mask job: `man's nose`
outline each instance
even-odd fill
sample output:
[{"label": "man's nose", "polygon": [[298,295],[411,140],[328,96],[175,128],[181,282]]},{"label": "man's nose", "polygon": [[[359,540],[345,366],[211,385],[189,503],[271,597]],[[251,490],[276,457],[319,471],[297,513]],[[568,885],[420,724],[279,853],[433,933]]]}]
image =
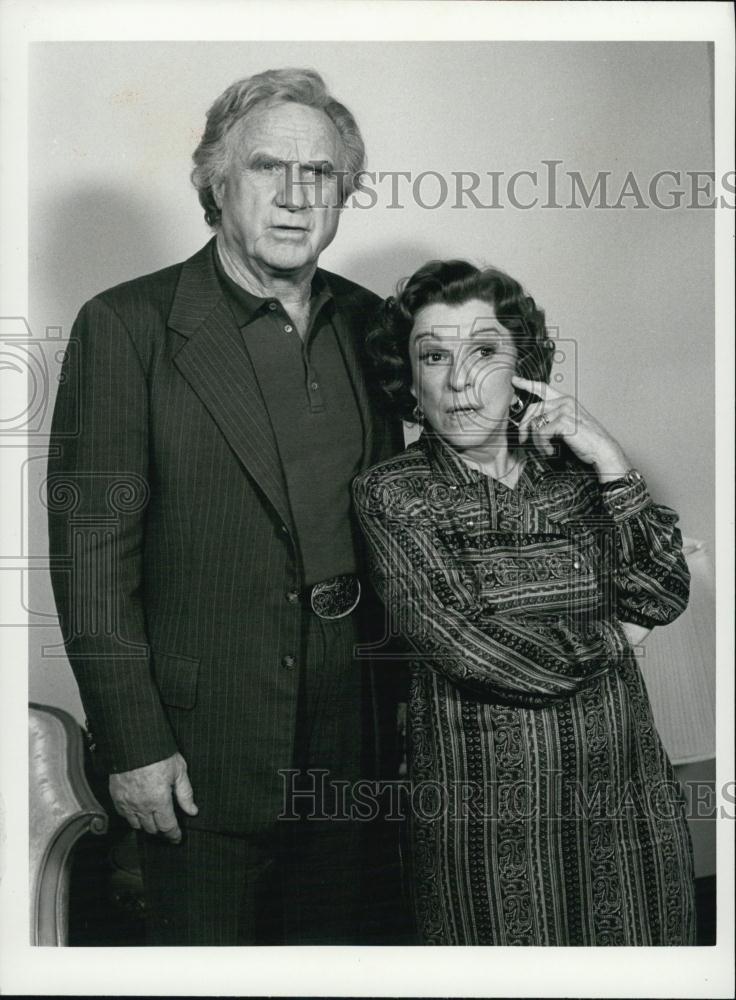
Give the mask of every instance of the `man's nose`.
[{"label": "man's nose", "polygon": [[291,162],[284,165],[276,195],[276,201],[279,207],[292,211],[298,211],[308,206],[308,193],[301,177],[300,167],[298,163]]}]

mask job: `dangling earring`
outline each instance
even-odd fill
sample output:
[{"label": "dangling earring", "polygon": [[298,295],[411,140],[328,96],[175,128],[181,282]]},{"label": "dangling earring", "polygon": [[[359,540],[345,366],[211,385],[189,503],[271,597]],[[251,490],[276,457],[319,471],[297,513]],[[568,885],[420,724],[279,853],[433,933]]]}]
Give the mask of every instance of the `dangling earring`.
[{"label": "dangling earring", "polygon": [[524,402],[515,394],[509,408],[509,421],[517,427],[520,421],[519,419],[525,407]]},{"label": "dangling earring", "polygon": [[422,425],[424,421],[424,415],[419,403],[416,403],[412,411],[412,419],[417,425]]}]

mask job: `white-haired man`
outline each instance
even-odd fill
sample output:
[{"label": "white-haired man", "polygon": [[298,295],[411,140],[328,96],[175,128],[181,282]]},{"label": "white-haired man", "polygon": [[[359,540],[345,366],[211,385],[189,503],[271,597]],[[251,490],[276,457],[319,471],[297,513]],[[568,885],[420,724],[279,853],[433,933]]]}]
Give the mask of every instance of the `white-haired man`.
[{"label": "white-haired man", "polygon": [[363,140],[351,113],[329,95],[319,75],[309,70],[274,70],[232,84],[211,107],[192,177],[215,237],[188,261],[107,290],[84,305],[77,320],[55,411],[49,478],[49,519],[52,556],[63,557],[52,577],[68,655],[77,679],[99,757],[107,767],[114,806],[139,833],[151,944],[238,944],[261,940],[261,897],[275,886],[282,900],[285,943],[347,943],[361,941],[361,827],[337,809],[336,790],[364,777],[370,677],[353,650],[381,622],[361,585],[361,554],[350,509],[349,484],[355,474],[401,447],[400,429],[379,416],[364,377],[363,341],[379,300],[370,291],[318,268],[319,256],[336,235],[342,206],[364,164]]}]

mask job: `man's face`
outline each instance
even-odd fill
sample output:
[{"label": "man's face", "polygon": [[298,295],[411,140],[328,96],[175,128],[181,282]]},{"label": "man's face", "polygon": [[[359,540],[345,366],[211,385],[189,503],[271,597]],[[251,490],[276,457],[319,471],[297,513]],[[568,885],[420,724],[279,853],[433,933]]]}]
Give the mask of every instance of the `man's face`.
[{"label": "man's face", "polygon": [[212,188],[221,212],[221,231],[227,247],[251,273],[259,277],[298,278],[309,273],[316,265],[320,254],[334,239],[339,220],[339,186],[335,171],[341,167],[341,140],[333,123],[322,111],[295,103],[284,103],[256,109],[233,128],[227,140],[230,145],[229,164],[224,178]]}]

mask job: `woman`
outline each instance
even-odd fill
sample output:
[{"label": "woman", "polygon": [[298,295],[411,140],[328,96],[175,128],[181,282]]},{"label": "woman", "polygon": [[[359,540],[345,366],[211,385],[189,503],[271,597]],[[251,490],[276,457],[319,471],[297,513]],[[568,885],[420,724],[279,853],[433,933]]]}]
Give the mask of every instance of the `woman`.
[{"label": "woman", "polygon": [[630,640],[674,619],[687,605],[689,579],[674,511],[655,504],[617,442],[572,398],[547,386],[555,344],[546,338],[543,314],[514,280],[500,272],[453,261],[429,263],[416,272],[386,308],[370,346],[387,399],[398,414],[425,426],[419,442],[358,477],[353,487],[358,515],[368,541],[375,584],[392,618],[415,652],[409,706],[413,889],[420,936],[426,944],[568,945],[676,945],[694,943],[693,877],[690,840],[671,766],[659,739]]}]

